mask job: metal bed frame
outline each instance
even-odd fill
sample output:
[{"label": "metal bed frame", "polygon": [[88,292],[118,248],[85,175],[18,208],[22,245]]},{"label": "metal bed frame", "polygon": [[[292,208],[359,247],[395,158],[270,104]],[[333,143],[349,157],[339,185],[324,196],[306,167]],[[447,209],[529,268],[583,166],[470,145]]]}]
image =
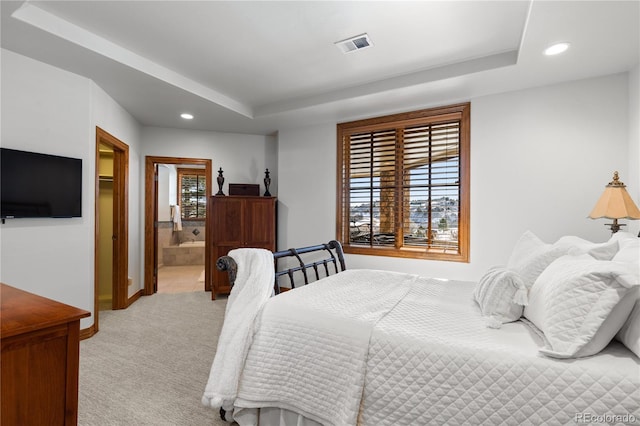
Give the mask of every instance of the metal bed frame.
[{"label": "metal bed frame", "polygon": [[[279,283],[279,278],[286,275],[288,278],[292,289],[296,287],[296,279],[299,278],[300,274],[295,275],[296,272],[302,272],[303,281],[302,285],[309,284],[314,277],[317,280],[335,273],[343,272],[346,269],[342,247],[338,241],[332,240],[327,243],[300,248],[293,248],[273,253],[275,268],[276,268],[274,286],[275,295],[280,294],[281,290]],[[237,265],[233,258],[229,256],[223,256],[217,259],[216,266],[221,271],[227,271],[229,276],[229,281],[231,288],[235,283],[237,269]],[[283,259],[289,257],[297,259],[297,265],[290,268],[278,271],[277,263],[278,259]],[[311,253],[323,253],[327,257],[306,263],[301,256],[310,254]],[[320,272],[324,270],[324,275]]]}]

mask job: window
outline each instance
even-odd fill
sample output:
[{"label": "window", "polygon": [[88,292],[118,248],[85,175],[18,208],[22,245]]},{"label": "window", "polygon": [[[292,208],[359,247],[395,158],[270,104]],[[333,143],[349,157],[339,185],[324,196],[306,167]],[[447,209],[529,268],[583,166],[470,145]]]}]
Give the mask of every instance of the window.
[{"label": "window", "polygon": [[347,253],[432,259],[469,262],[469,151],[470,103],[456,105],[339,124],[337,128],[338,142],[337,237]]},{"label": "window", "polygon": [[183,220],[196,219],[204,219],[206,216],[206,177],[204,169],[194,169],[180,168],[177,170],[178,178],[178,192],[182,218]]}]

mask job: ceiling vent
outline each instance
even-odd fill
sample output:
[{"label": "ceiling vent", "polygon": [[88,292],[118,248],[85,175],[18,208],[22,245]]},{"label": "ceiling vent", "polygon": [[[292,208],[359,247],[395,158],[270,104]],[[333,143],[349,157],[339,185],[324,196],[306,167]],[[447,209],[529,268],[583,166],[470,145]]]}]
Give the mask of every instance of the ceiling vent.
[{"label": "ceiling vent", "polygon": [[366,33],[337,42],[334,44],[344,53],[348,53],[367,48],[373,45],[368,35]]}]

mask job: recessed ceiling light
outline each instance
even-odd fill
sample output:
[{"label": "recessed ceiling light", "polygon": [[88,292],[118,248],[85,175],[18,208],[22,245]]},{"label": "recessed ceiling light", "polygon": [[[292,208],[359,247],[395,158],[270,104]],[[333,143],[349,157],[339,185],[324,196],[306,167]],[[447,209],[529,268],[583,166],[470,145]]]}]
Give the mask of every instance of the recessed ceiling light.
[{"label": "recessed ceiling light", "polygon": [[549,56],[554,55],[556,55],[564,52],[569,48],[570,44],[571,43],[565,42],[560,42],[562,43],[557,43],[552,45],[544,50],[544,54]]},{"label": "recessed ceiling light", "polygon": [[191,114],[187,113],[183,113],[179,116],[184,119],[189,120],[193,119],[195,117]]}]

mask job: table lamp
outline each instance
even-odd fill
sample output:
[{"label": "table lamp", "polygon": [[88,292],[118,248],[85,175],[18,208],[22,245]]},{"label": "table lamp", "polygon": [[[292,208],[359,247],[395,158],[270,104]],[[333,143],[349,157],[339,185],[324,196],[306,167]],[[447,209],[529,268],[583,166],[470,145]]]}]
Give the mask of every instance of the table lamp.
[{"label": "table lamp", "polygon": [[604,191],[593,209],[589,215],[591,219],[604,218],[612,219],[614,223],[606,224],[604,226],[610,226],[612,233],[616,233],[624,224],[618,224],[618,219],[640,219],[640,211],[626,190],[626,185],[619,180],[618,172],[614,171],[613,180],[606,186]]}]

